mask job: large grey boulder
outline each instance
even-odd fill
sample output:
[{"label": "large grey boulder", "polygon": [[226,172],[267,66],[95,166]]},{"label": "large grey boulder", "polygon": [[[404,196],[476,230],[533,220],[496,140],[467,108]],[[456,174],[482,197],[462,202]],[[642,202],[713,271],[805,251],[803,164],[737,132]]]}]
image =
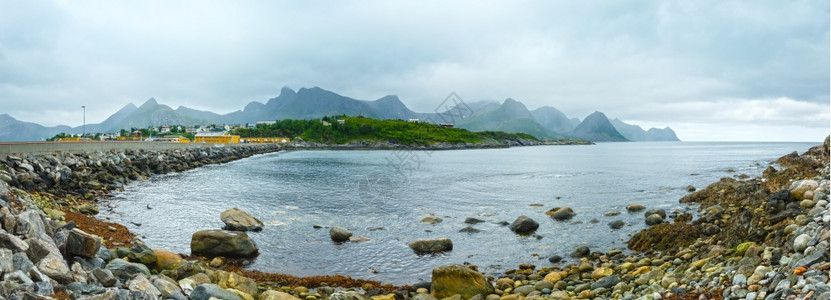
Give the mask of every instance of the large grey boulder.
[{"label": "large grey boulder", "polygon": [[126,261],[122,259],[114,259],[105,266],[105,269],[110,271],[113,275],[124,280],[136,274],[143,274],[149,277],[150,273],[148,268],[141,264],[131,263]]},{"label": "large grey boulder", "polygon": [[262,230],[263,226],[264,226],[263,222],[238,208],[232,208],[222,212],[220,218],[225,223],[225,227],[230,230],[245,231],[257,231]]},{"label": "large grey boulder", "polygon": [[214,256],[239,257],[245,257],[253,255],[257,253],[259,249],[255,242],[249,236],[243,232],[223,230],[202,230],[192,234],[191,245],[191,253],[196,254]]}]

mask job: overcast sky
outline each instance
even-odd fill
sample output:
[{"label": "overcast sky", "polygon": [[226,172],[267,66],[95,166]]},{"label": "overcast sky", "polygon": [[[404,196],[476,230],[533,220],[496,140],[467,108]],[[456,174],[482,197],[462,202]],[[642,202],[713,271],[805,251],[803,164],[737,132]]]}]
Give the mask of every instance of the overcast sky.
[{"label": "overcast sky", "polygon": [[430,112],[453,90],[465,101],[517,99],[530,109],[553,105],[570,117],[582,118],[596,110],[641,126],[672,127],[682,140],[734,140],[821,141],[829,132],[829,1],[497,1],[409,1],[284,1],[0,1],[0,111],[21,120],[48,125],[82,125],[82,105],[86,105],[86,122],[97,124],[129,102],[139,105],[151,97],[174,108],[183,106],[223,113],[239,110],[250,101],[264,102],[278,95],[283,85],[295,89],[318,86],[352,98],[371,100],[393,93],[414,111]]}]

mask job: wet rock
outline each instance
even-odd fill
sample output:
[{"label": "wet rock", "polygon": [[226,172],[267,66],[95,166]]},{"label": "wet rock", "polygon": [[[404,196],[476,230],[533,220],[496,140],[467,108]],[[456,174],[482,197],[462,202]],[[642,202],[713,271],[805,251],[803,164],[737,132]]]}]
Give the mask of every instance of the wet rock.
[{"label": "wet rock", "polygon": [[245,231],[261,231],[264,225],[263,222],[238,208],[235,207],[222,212],[220,216],[221,220],[225,223],[226,228],[230,230]]},{"label": "wet rock", "polygon": [[644,217],[648,217],[651,215],[656,214],[660,216],[662,220],[666,218],[666,211],[663,209],[653,209],[649,210],[644,213]]},{"label": "wet rock", "polygon": [[639,204],[630,204],[625,208],[630,212],[635,212],[644,210],[647,208],[643,205]]},{"label": "wet rock", "polygon": [[436,253],[453,250],[453,244],[451,240],[447,238],[440,238],[438,239],[429,239],[417,240],[409,244],[409,247],[418,254]]},{"label": "wet rock", "polygon": [[697,191],[696,190],[696,189],[693,185],[689,185],[686,187],[686,191],[691,192]]},{"label": "wet rock", "polygon": [[337,243],[347,242],[352,235],[352,232],[349,230],[345,228],[337,226],[333,226],[330,230],[329,234],[332,241],[336,242]]},{"label": "wet rock", "polygon": [[622,228],[625,224],[625,222],[621,220],[616,220],[608,223],[607,224],[610,228],[614,229],[618,229]]},{"label": "wet rock", "polygon": [[485,222],[486,221],[477,218],[469,217],[464,220],[464,223],[468,224],[472,224],[474,225],[476,224]]},{"label": "wet rock", "polygon": [[461,295],[463,299],[468,299],[476,295],[486,296],[492,293],[493,289],[486,281],[483,275],[462,265],[448,265],[434,268],[432,272],[432,276],[431,295],[439,299],[452,296],[457,294]]},{"label": "wet rock", "polygon": [[482,231],[471,226],[468,226],[460,230],[459,231],[459,232],[470,233],[477,233]]},{"label": "wet rock", "polygon": [[578,258],[579,257],[585,257],[589,255],[590,254],[590,250],[589,247],[585,246],[582,246],[577,248],[569,255],[572,257]]},{"label": "wet rock", "polygon": [[572,208],[568,207],[556,207],[546,212],[546,216],[547,215],[557,220],[566,220],[570,219],[575,215],[576,215]]},{"label": "wet rock", "polygon": [[615,275],[610,275],[612,276],[606,276],[601,278],[590,285],[590,287],[592,290],[600,288],[604,288],[608,289],[614,286],[620,282],[620,278],[619,277]]},{"label": "wet rock", "polygon": [[663,222],[663,218],[658,214],[650,214],[652,215],[648,215],[645,220],[645,223],[650,226],[653,225],[661,224]]},{"label": "wet rock", "polygon": [[192,234],[191,245],[191,253],[211,256],[244,257],[256,254],[259,250],[255,242],[251,239],[244,232],[221,230],[202,230]]},{"label": "wet rock", "polygon": [[427,216],[429,217],[426,217],[421,220],[421,223],[431,224],[435,224],[440,223],[443,221],[441,218],[432,216]]},{"label": "wet rock", "polygon": [[539,223],[532,219],[526,216],[521,215],[508,227],[516,233],[521,234],[525,234],[533,232],[539,227]]},{"label": "wet rock", "polygon": [[139,262],[145,265],[149,265],[155,263],[157,260],[157,258],[154,251],[143,243],[141,242],[134,242],[127,255],[129,260],[135,262]]}]

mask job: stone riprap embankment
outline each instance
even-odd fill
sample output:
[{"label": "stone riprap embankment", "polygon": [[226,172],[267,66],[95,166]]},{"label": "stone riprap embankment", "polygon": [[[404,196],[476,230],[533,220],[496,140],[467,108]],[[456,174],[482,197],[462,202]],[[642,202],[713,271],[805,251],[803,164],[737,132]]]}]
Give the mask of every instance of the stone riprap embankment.
[{"label": "stone riprap embankment", "polygon": [[[156,150],[112,148],[107,150],[77,153],[71,152],[11,155],[0,157],[0,179],[14,187],[29,191],[46,192],[56,195],[74,195],[87,199],[91,199],[123,186],[133,180],[145,179],[152,175],[186,170],[209,164],[222,163],[258,154],[279,151],[282,146],[277,144],[242,144],[207,147],[184,146],[180,148]],[[126,145],[140,145],[135,142]],[[78,146],[85,143],[73,143]],[[102,143],[94,143],[98,147]],[[147,143],[151,146],[156,143]]]}]

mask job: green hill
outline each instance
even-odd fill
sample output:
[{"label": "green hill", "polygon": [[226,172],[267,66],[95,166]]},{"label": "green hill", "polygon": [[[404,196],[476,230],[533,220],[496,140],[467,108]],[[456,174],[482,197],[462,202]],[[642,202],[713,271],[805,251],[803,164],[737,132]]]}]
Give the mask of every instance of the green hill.
[{"label": "green hill", "polygon": [[[427,123],[416,123],[400,120],[380,120],[363,117],[351,117],[339,116],[308,120],[299,120],[285,119],[270,125],[260,124],[255,129],[237,129],[234,133],[243,137],[280,137],[301,138],[305,141],[310,141],[331,144],[343,144],[355,141],[388,142],[403,145],[422,145],[427,146],[442,143],[456,144],[461,143],[479,143],[491,140],[499,141],[520,139],[538,141],[538,139],[528,134],[513,134],[492,131],[474,132],[457,128],[446,128]],[[342,124],[337,120],[343,120]]]}]

